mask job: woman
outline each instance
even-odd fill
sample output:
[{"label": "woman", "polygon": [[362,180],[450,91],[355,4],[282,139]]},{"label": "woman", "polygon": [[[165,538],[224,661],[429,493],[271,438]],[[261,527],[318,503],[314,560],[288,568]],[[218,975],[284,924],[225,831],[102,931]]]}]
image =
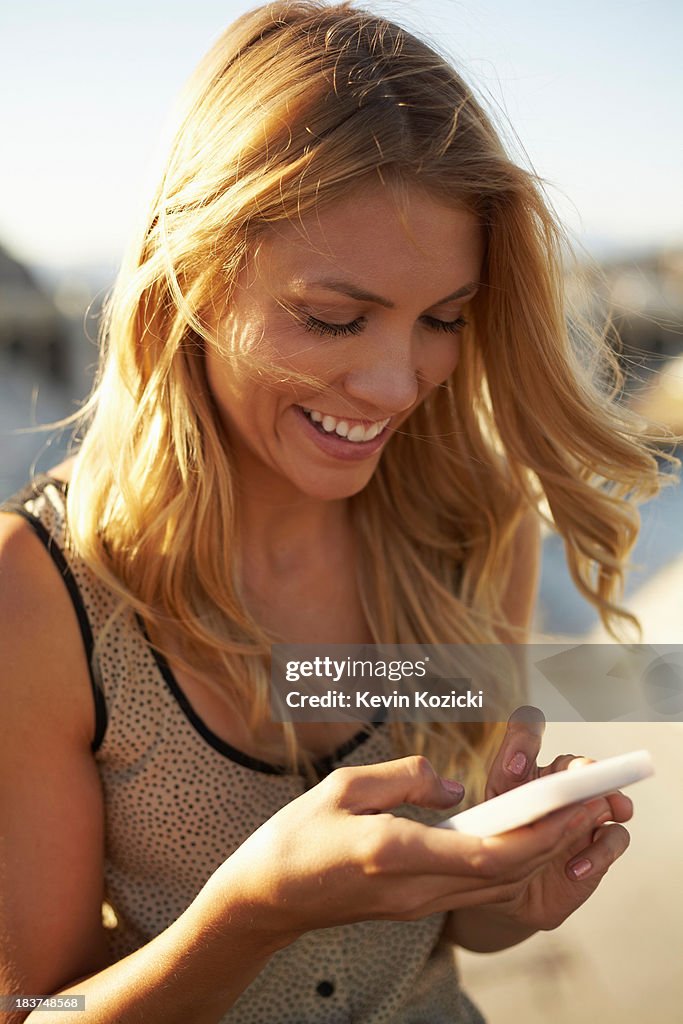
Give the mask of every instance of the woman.
[{"label": "woman", "polygon": [[485,113],[452,67],[425,44],[381,17],[306,0],[260,7],[227,30],[199,68],[150,216],[126,259],[107,311],[99,385],[83,414],[85,435],[74,458],[31,484],[0,515],[1,633],[5,657],[3,746],[5,829],[0,977],[5,992],[80,993],[97,1021],[480,1021],[458,984],[453,946],[493,951],[560,923],[593,892],[608,867],[627,847],[631,802],[621,794],[565,810],[503,836],[486,841],[426,827],[453,813],[466,785],[469,803],[490,795],[571,763],[571,754],[539,769],[540,729],[514,717],[503,735],[493,725],[278,725],[269,717],[268,664],[273,642],[482,643],[524,639],[536,592],[539,500],[547,499],[577,584],[613,631],[629,615],[617,605],[623,565],[638,531],[635,501],[656,494],[660,482],[653,452],[593,368],[602,343],[564,309],[558,230],[532,175],[511,163]]}]

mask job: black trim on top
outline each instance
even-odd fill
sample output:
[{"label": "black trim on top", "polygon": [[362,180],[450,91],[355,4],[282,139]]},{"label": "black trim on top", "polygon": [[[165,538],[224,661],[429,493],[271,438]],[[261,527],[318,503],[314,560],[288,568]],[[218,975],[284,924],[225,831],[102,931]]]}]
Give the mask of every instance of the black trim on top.
[{"label": "black trim on top", "polygon": [[[271,775],[290,775],[289,768],[258,759],[234,747],[211,730],[197,713],[179,684],[165,656],[152,644],[142,617],[135,613],[140,630],[170,691],[191,724],[210,745],[220,753],[247,768]],[[372,722],[373,730],[361,730],[332,753],[313,762],[313,767],[318,777],[322,779],[334,769],[334,762],[346,756],[369,739],[375,729],[384,723],[384,717]]]},{"label": "black trim on top", "polygon": [[87,613],[78,585],[61,549],[52,536],[40,520],[26,509],[22,503],[40,496],[45,487],[49,484],[55,485],[66,495],[68,484],[46,474],[40,474],[28,485],[7,501],[0,503],[0,511],[18,514],[27,521],[43,544],[60,574],[68,591],[78,622],[85,651],[95,707],[95,735],[91,743],[91,749],[93,753],[97,752],[104,738],[107,725],[107,709],[97,664],[94,658],[94,644],[92,632]]}]

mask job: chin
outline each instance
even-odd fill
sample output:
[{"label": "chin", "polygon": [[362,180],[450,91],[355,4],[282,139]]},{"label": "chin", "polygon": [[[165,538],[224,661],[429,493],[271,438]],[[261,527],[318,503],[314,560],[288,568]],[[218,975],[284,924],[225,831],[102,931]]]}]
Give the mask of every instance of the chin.
[{"label": "chin", "polygon": [[302,481],[297,483],[299,490],[310,498],[322,501],[339,501],[350,497],[361,492],[368,484],[374,473],[374,468],[372,472],[358,473],[353,475],[349,474],[346,480],[341,478],[334,480],[317,479],[304,482]]}]

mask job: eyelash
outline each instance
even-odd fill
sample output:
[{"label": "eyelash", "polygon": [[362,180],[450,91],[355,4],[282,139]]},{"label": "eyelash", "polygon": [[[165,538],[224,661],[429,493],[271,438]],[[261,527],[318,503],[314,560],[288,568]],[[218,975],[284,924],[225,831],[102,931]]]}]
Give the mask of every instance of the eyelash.
[{"label": "eyelash", "polygon": [[[323,336],[342,337],[340,336],[358,335],[362,330],[366,322],[366,317],[360,317],[347,324],[330,324],[309,315],[304,322],[305,330]],[[462,316],[453,321],[443,321],[436,318],[424,316],[423,319],[431,329],[441,333],[457,334],[469,323]]]}]

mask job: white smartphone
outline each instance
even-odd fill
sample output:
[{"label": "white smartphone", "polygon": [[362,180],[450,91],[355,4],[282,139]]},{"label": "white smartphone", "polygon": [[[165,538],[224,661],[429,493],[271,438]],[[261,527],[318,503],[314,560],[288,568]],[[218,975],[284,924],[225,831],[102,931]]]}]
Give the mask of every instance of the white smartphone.
[{"label": "white smartphone", "polygon": [[549,813],[571,804],[602,796],[652,775],[655,771],[651,756],[647,750],[639,750],[568,770],[564,770],[526,783],[449,818],[435,827],[447,828],[483,838],[505,832],[537,820]]}]

